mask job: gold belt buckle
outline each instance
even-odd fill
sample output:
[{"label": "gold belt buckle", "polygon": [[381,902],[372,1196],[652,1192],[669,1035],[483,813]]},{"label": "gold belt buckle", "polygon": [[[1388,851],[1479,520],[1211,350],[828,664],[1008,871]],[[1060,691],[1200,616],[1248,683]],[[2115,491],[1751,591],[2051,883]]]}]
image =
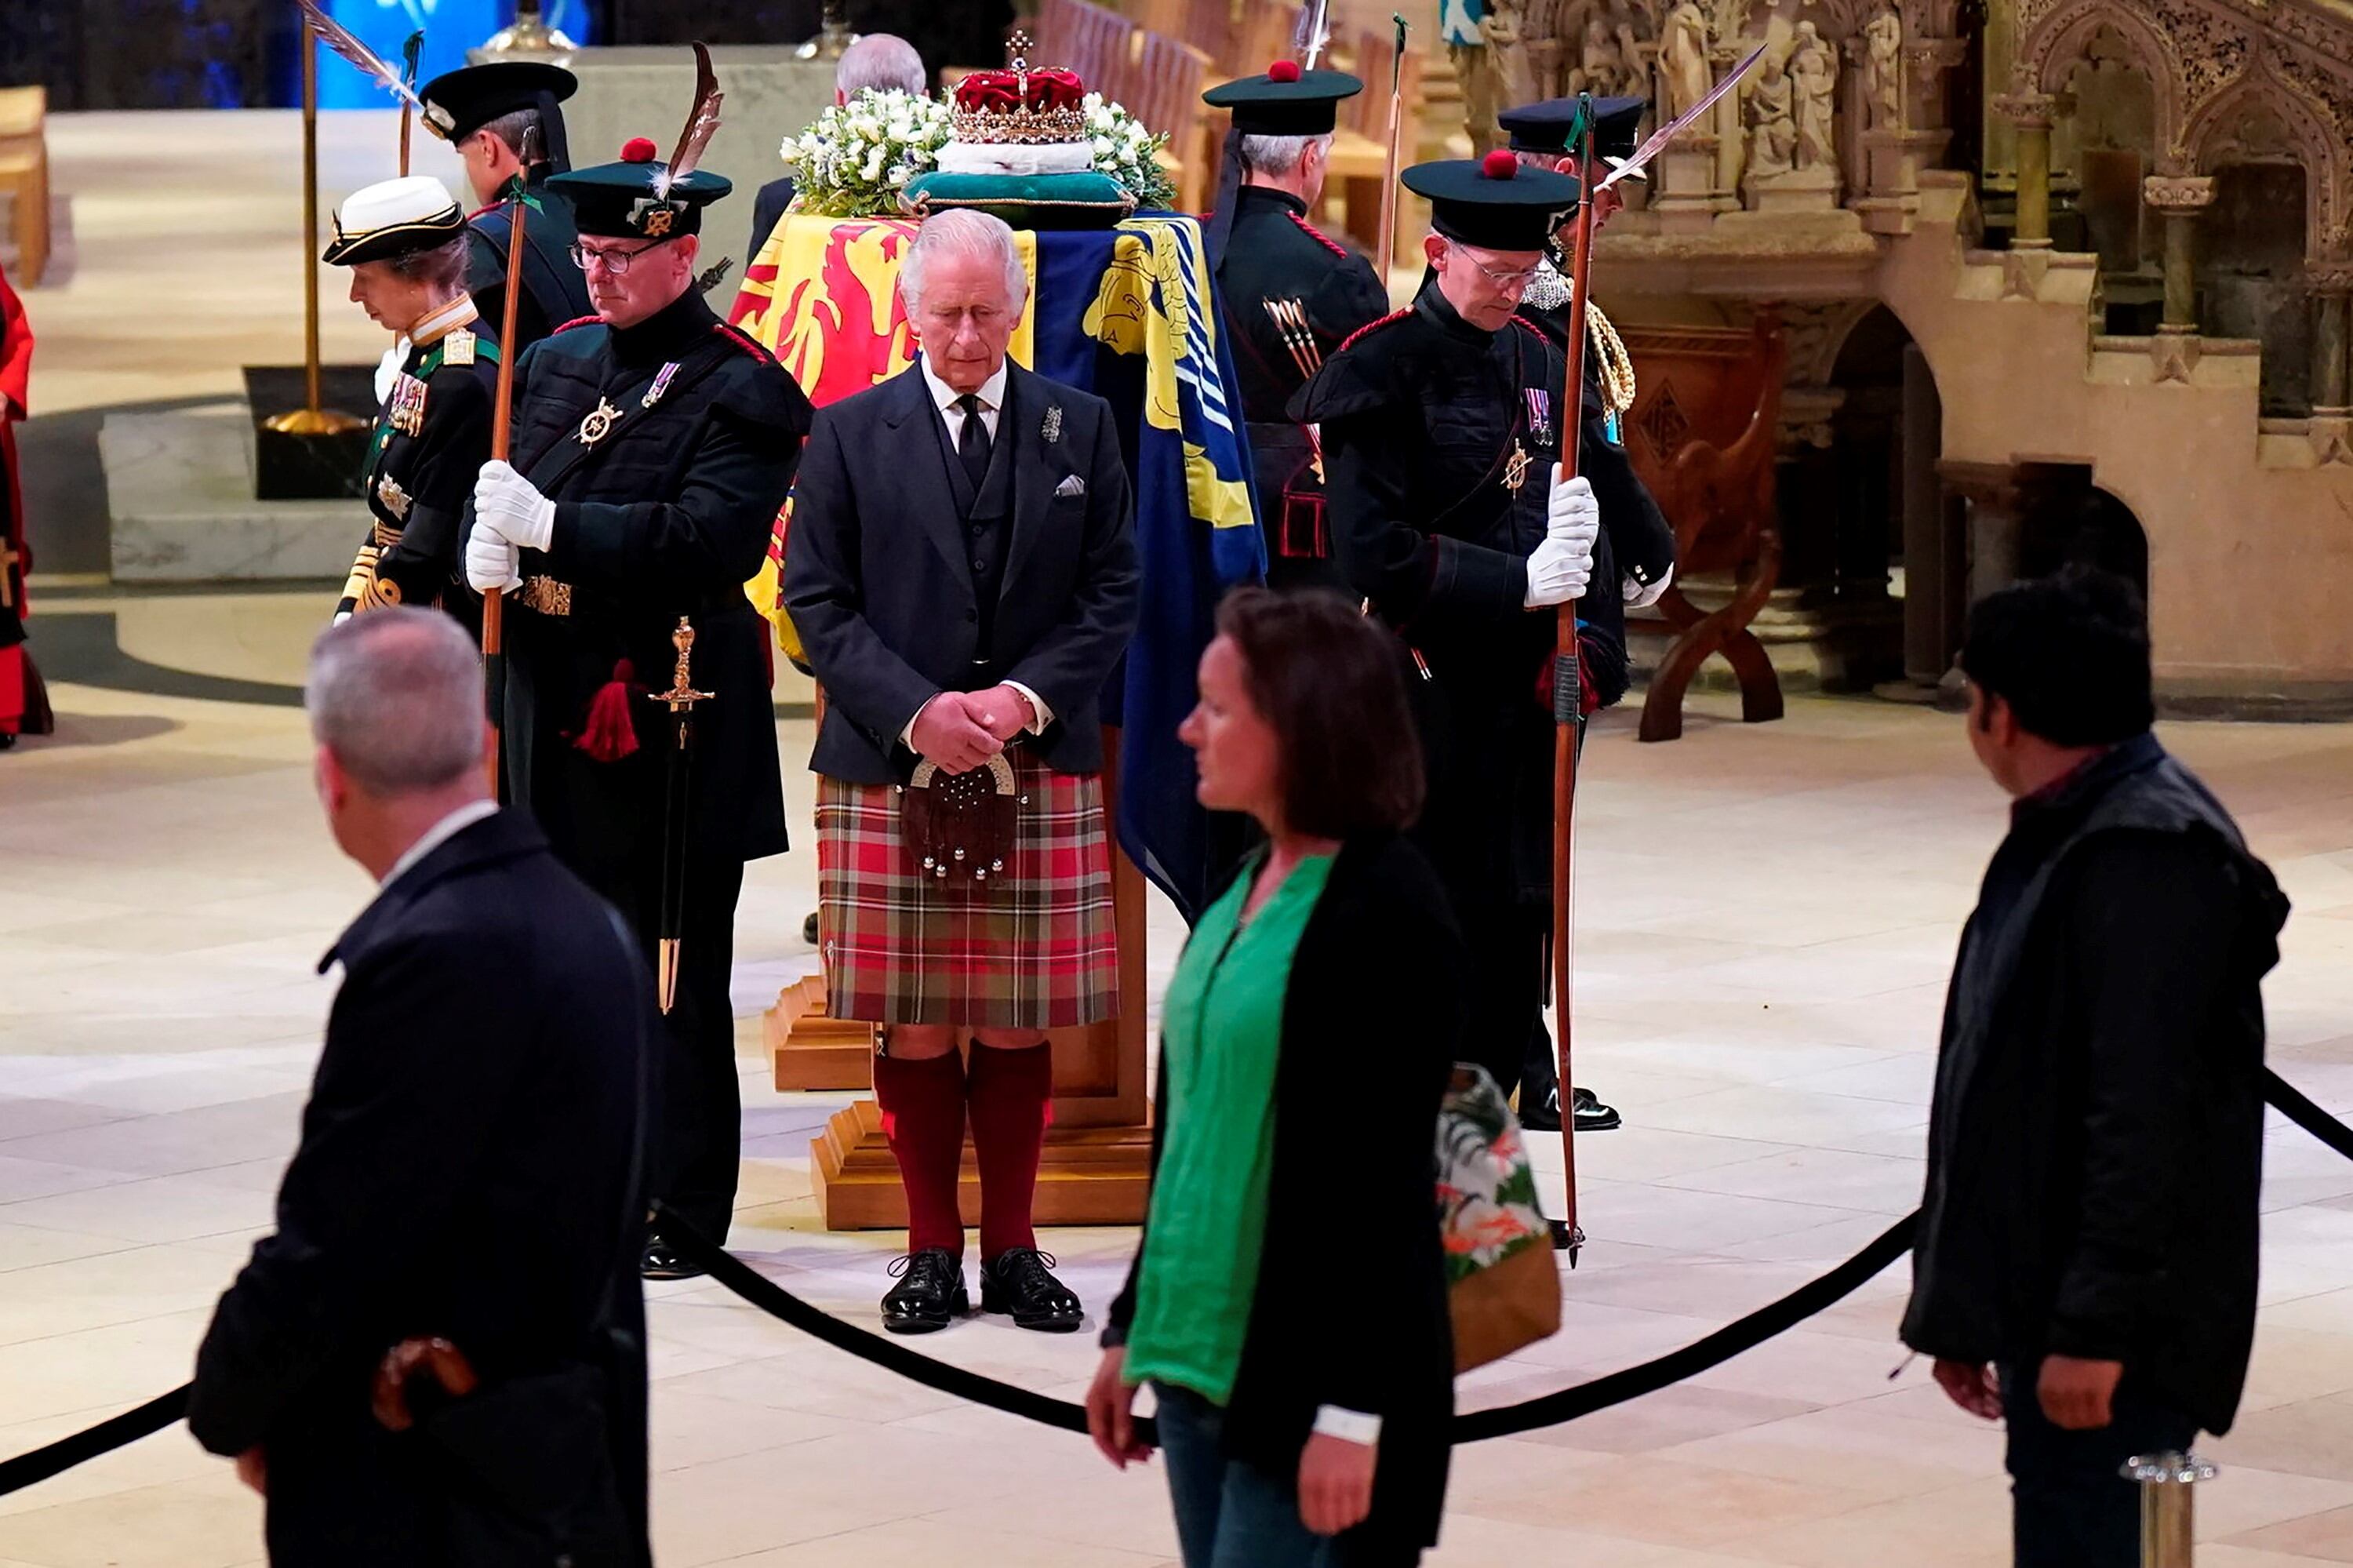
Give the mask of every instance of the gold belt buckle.
[{"label": "gold belt buckle", "polygon": [[565,617],[571,615],[573,586],[545,576],[533,576],[523,578],[519,600],[522,605],[537,613],[554,617]]}]

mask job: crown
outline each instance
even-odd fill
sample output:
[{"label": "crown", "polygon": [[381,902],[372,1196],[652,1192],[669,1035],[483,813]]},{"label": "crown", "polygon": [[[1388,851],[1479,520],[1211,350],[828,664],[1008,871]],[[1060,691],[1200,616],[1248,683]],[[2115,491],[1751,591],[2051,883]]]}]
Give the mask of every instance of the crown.
[{"label": "crown", "polygon": [[1085,141],[1084,85],[1076,73],[1063,68],[1031,69],[1025,57],[1031,41],[1025,33],[1016,32],[1008,42],[1009,65],[1006,69],[971,72],[956,85],[950,119],[951,133],[956,142],[976,143],[1042,143]]}]

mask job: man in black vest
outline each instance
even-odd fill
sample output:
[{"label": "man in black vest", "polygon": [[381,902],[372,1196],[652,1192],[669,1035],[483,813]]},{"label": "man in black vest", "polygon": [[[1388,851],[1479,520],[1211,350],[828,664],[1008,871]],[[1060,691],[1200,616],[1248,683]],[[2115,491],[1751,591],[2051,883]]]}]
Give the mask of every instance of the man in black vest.
[{"label": "man in black vest", "polygon": [[[557,176],[550,189],[573,201],[583,236],[575,248],[599,315],[534,344],[517,364],[512,463],[486,463],[477,484],[465,562],[473,588],[511,589],[503,740],[509,797],[537,815],[560,855],[628,915],[649,955],[666,937],[681,944],[653,1191],[705,1236],[724,1240],[737,1180],[740,1107],[729,992],[734,910],[745,863],[787,848],[771,699],[766,627],[742,589],[762,563],[808,427],[811,408],[792,378],[754,342],[720,323],[694,286],[702,210],[730,190],[729,181],[699,169],[673,182],[642,137],[616,163]],[[692,630],[688,683],[712,695],[693,706],[681,843],[671,844],[667,802],[678,729],[649,694],[672,687],[681,621]],[[643,1259],[649,1278],[691,1272],[655,1234]],[[684,872],[681,928],[663,930],[665,870]]]},{"label": "man in black vest", "polygon": [[2082,570],[1997,591],[1973,606],[1960,662],[1971,686],[1968,737],[1980,763],[2015,802],[1963,938],[1946,1008],[1905,1343],[1936,1359],[1935,1379],[1964,1411],[2006,1423],[2020,1568],[2127,1568],[2140,1561],[2137,1488],[2118,1473],[2131,1456],[2187,1449],[2196,1432],[2229,1429],[2242,1393],[2254,1327],[2263,1125],[2262,978],[2275,963],[2288,904],[2221,804],[2152,735],[2150,648],[2139,596],[2119,577]]},{"label": "man in black vest", "polygon": [[[1140,584],[1127,475],[1113,414],[1103,398],[1021,369],[1006,352],[1027,302],[1027,281],[1008,227],[969,208],[927,217],[903,263],[898,284],[923,351],[914,367],[820,412],[797,493],[782,593],[828,703],[816,745],[820,924],[831,1013],[886,1026],[872,1081],[910,1208],[909,1264],[883,1302],[884,1327],[901,1334],[943,1329],[967,1308],[957,1175],[968,1120],[980,1180],[981,1306],[1040,1332],[1075,1330],[1082,1310],[1038,1248],[1030,1208],[1053,1091],[1048,1032],[1112,1018],[1119,1004],[1098,697],[1137,623]],[[1001,830],[934,826],[952,790],[987,795]],[[995,816],[985,800],[965,820]]]},{"label": "man in black vest", "polygon": [[[313,650],[306,689],[320,796],[337,843],[380,887],[322,963],[343,965],[296,1152],[280,1183],[275,1225],[222,1298],[199,1351],[187,1414],[192,1434],[267,1498],[267,1545],[274,1564],[364,1568],[495,1560],[619,1567],[647,1561],[644,1306],[636,1275],[645,1108],[657,1037],[651,982],[614,913],[556,860],[536,825],[486,798],[481,669],[473,639],[438,611],[391,605],[327,632]],[[396,1434],[372,1410],[390,1352],[445,1340],[480,1381],[472,1395],[451,1402],[430,1378],[406,1388],[414,1428]]]},{"label": "man in black vest", "polygon": [[1293,61],[1276,61],[1266,75],[1226,83],[1204,94],[1204,102],[1232,111],[1220,187],[1205,235],[1219,302],[1235,350],[1240,397],[1249,430],[1261,524],[1266,539],[1269,585],[1281,588],[1314,586],[1345,590],[1331,557],[1321,459],[1314,429],[1289,418],[1288,403],[1316,368],[1351,335],[1388,313],[1388,295],[1369,261],[1323,234],[1308,221],[1322,191],[1340,101],[1362,90],[1358,78],[1336,71],[1303,72]]},{"label": "man in black vest", "polygon": [[470,286],[480,313],[494,334],[502,325],[513,203],[505,193],[518,171],[535,207],[526,218],[522,274],[524,293],[517,302],[514,341],[502,347],[516,355],[565,323],[592,313],[581,274],[568,263],[568,251],[576,237],[569,204],[549,191],[548,181],[570,168],[560,102],[576,91],[577,79],[564,68],[538,61],[503,61],[459,69],[438,77],[420,89],[428,128],[458,147],[479,210],[470,217]]}]

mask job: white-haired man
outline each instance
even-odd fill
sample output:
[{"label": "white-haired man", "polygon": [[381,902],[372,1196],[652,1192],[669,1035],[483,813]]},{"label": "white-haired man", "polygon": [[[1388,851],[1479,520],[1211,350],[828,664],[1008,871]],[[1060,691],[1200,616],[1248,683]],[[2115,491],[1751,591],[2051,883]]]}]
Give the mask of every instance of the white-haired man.
[{"label": "white-haired man", "polygon": [[[649,977],[611,910],[557,860],[536,824],[487,798],[483,685],[474,641],[446,615],[392,605],[331,630],[314,646],[306,686],[317,791],[337,845],[377,883],[376,894],[327,956],[343,968],[295,1154],[279,1191],[275,1224],[220,1301],[198,1354],[187,1414],[191,1433],[266,1497],[269,1560],[364,1568],[486,1560],[468,1541],[505,1541],[498,1560],[621,1566],[647,1561],[644,1310],[636,1266],[646,1090],[658,1024]],[[390,1396],[420,1422],[397,1436],[377,1413]],[[428,1358],[413,1389],[400,1373],[434,1340],[455,1348]],[[480,1386],[452,1407],[448,1398],[461,1367]],[[532,1455],[522,1470],[498,1455]]]},{"label": "white-haired man", "polygon": [[1206,103],[1232,111],[1218,205],[1206,230],[1217,291],[1235,348],[1239,386],[1250,440],[1261,522],[1267,544],[1269,582],[1276,588],[1344,587],[1333,564],[1320,457],[1313,429],[1289,418],[1286,407],[1323,361],[1356,333],[1388,313],[1387,288],[1368,260],[1323,234],[1308,220],[1321,196],[1340,102],[1363,88],[1358,78],[1338,71],[1304,71],[1284,59],[1262,76],[1229,81],[1203,94]]},{"label": "white-haired man", "polygon": [[[837,65],[834,101],[838,107],[862,90],[898,90],[920,97],[927,91],[929,77],[922,58],[913,46],[902,37],[887,33],[868,33],[857,38],[845,50]],[[746,266],[756,258],[797,191],[794,176],[785,175],[763,185],[756,194],[750,240],[744,254]]]},{"label": "white-haired man", "polygon": [[[967,1112],[981,1180],[982,1306],[1041,1331],[1075,1330],[1082,1308],[1037,1249],[1029,1207],[1052,1092],[1047,1029],[1100,1022],[1116,1012],[1117,987],[1098,696],[1136,622],[1140,602],[1128,482],[1108,405],[1008,363],[1006,350],[1028,300],[1011,230],[993,217],[953,209],[927,219],[903,264],[899,285],[923,355],[902,376],[818,411],[797,482],[782,592],[828,702],[817,741],[820,930],[832,1012],[885,1026],[872,1079],[909,1202],[910,1263],[883,1302],[885,1327],[902,1333],[940,1329],[967,1308],[957,1177]],[[967,1035],[974,1041],[968,1075],[957,1049]]]}]

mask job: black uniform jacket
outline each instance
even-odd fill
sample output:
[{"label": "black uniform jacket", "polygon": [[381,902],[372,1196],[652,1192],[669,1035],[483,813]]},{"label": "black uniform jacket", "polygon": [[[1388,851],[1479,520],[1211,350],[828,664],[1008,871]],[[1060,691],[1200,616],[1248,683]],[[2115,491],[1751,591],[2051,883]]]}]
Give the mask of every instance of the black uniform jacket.
[{"label": "black uniform jacket", "polygon": [[642,1295],[632,1264],[643,1198],[630,1188],[644,1073],[659,1024],[648,976],[611,911],[556,861],[528,818],[503,811],[463,828],[386,885],[322,962],[344,965],[296,1152],[280,1189],[276,1224],[222,1299],[200,1349],[187,1419],[198,1442],[219,1455],[267,1450],[269,1550],[280,1568],[393,1566],[456,1561],[448,1535],[452,1477],[428,1437],[387,1433],[369,1410],[374,1371],[388,1348],[413,1336],[448,1338],[482,1374],[485,1395],[568,1369],[599,1368],[572,1430],[520,1431],[519,1440],[556,1449],[601,1423],[605,1440],[583,1450],[609,1454],[623,1525],[643,1547],[646,1490]]},{"label": "black uniform jacket", "polygon": [[459,550],[461,519],[480,468],[490,456],[500,348],[480,320],[426,344],[411,346],[402,376],[424,388],[421,412],[411,414],[404,405],[416,397],[414,388],[399,385],[380,415],[364,485],[372,523],[337,610],[355,611],[385,604],[444,605],[472,628],[479,626],[479,600],[465,585]]},{"label": "black uniform jacket", "polygon": [[[1548,337],[1516,319],[1493,334],[1464,322],[1433,281],[1409,309],[1372,327],[1331,361],[1293,403],[1294,416],[1322,423],[1334,546],[1352,593],[1365,597],[1415,652],[1407,681],[1423,741],[1431,792],[1418,835],[1464,907],[1541,899],[1548,885],[1553,736],[1548,695],[1556,614],[1526,609],[1526,557],[1546,535],[1548,473],[1558,454],[1563,357]],[[1601,586],[1617,581],[1606,530],[1596,546],[1593,594],[1577,607],[1613,629],[1622,624],[1622,601]],[[1591,673],[1606,700],[1623,692],[1624,665]],[[1526,455],[1520,488],[1507,485],[1513,460]]]},{"label": "black uniform jacket", "polygon": [[[596,322],[574,325],[528,350],[517,367],[512,445],[514,467],[557,503],[550,550],[523,553],[524,589],[508,604],[505,748],[512,796],[540,818],[561,853],[601,888],[621,885],[600,866],[659,853],[668,761],[675,739],[666,711],[642,694],[670,689],[677,656],[671,638],[682,617],[692,625],[691,686],[713,695],[694,706],[688,840],[692,855],[746,860],[784,852],[786,837],[771,700],[767,625],[743,591],[764,560],[808,428],[810,408],[795,381],[755,343],[723,324],[691,288],[650,319],[618,332]],[[638,749],[617,760],[599,760],[580,747],[594,699],[617,677],[639,690],[628,698]]]},{"label": "black uniform jacket", "polygon": [[[1621,439],[1612,440],[1596,354],[1589,342],[1583,367],[1584,418],[1578,470],[1592,486],[1619,571],[1646,585],[1661,581],[1675,563],[1676,546],[1674,530],[1635,471]],[[1569,312],[1567,306],[1544,311],[1524,304],[1519,314],[1546,334],[1566,353]],[[1595,592],[1607,586],[1623,592],[1615,577],[1606,585],[1596,576]]]},{"label": "black uniform jacket", "polygon": [[[1446,1487],[1453,1391],[1451,1329],[1435,1205],[1434,1126],[1461,1046],[1464,946],[1430,866],[1410,843],[1378,833],[1345,842],[1297,946],[1285,992],[1274,1097],[1273,1146],[1261,1266],[1224,1433],[1229,1449],[1276,1475],[1293,1476],[1317,1409],[1326,1404],[1382,1416],[1372,1511],[1355,1536],[1385,1551],[1437,1541]],[[1122,1344],[1135,1314],[1138,1279],[1151,1237],[1147,1227],[1124,1288],[1110,1308],[1105,1343]],[[1331,1308],[1332,1281],[1368,1259],[1381,1259],[1378,1288],[1357,1293],[1345,1311]],[[1415,974],[1412,986],[1385,985],[1378,976]],[[1154,1127],[1155,1171],[1166,1128]]]},{"label": "black uniform jacket", "polygon": [[1303,310],[1314,345],[1313,364],[1331,356],[1351,334],[1389,313],[1388,296],[1368,261],[1323,235],[1307,222],[1305,204],[1286,192],[1248,185],[1239,188],[1232,230],[1215,275],[1216,288],[1235,348],[1237,376],[1252,452],[1261,519],[1271,562],[1314,560],[1330,555],[1309,432],[1291,418],[1288,406],[1308,377],[1266,307],[1270,302],[1295,303]]},{"label": "black uniform jacket", "polygon": [[[546,188],[547,171],[543,165],[527,181],[527,193],[537,207],[526,214],[522,272],[524,289],[517,306],[514,342],[507,346],[518,355],[566,323],[593,313],[585,278],[568,253],[578,238],[568,200]],[[470,220],[469,286],[486,325],[494,333],[502,324],[513,202],[503,198],[477,211]]]},{"label": "black uniform jacket", "polygon": [[2031,1364],[2048,1352],[2123,1362],[2126,1386],[2220,1434],[2232,1424],[2248,1363],[2256,1308],[2264,1026],[2259,980],[2275,963],[2288,903],[2219,803],[2147,734],[2113,750],[2049,796],[2021,802],[1965,931],[1946,1011],[1905,1342],[1938,1358]]},{"label": "black uniform jacket", "polygon": [[904,782],[915,762],[899,737],[923,705],[942,690],[977,690],[1009,679],[1038,693],[1054,720],[1036,742],[1042,761],[1061,772],[1095,772],[1103,765],[1099,696],[1137,623],[1140,581],[1129,485],[1113,413],[1105,401],[1011,364],[992,451],[1010,489],[1010,527],[986,665],[975,665],[982,621],[944,427],[920,366],[818,412],[798,484],[784,574],[784,599],[828,701],[810,765],[818,773],[858,784]]},{"label": "black uniform jacket", "polygon": [[751,236],[744,255],[744,267],[748,270],[785,215],[797,193],[797,180],[786,175],[764,184],[755,194]]}]

